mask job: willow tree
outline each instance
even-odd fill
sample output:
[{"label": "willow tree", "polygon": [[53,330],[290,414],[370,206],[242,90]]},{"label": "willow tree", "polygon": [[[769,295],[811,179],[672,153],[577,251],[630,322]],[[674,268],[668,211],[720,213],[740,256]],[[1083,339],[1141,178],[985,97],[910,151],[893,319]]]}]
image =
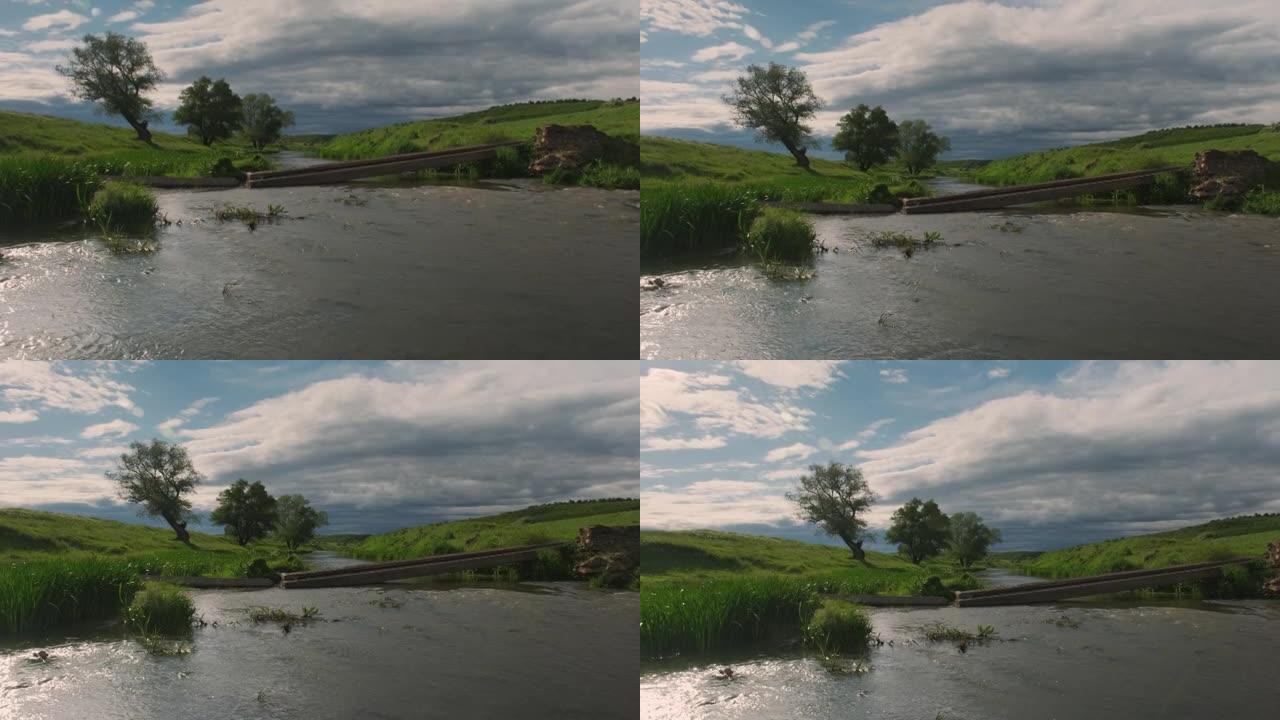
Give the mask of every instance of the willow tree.
[{"label": "willow tree", "polygon": [[141,514],[164,519],[175,532],[177,540],[189,544],[188,522],[195,518],[189,497],[204,478],[194,467],[184,447],[157,439],[150,443],[132,442],[128,453],[122,454],[116,468],[105,475],[117,484],[120,498],[141,505]]},{"label": "willow tree", "polygon": [[149,143],[152,138],[148,121],[156,117],[151,100],[144,95],[165,78],[163,72],[157,68],[145,44],[135,39],[109,32],[103,37],[90,34],[84,36],[83,45],[72,49],[68,64],[56,66],[57,72],[70,79],[73,86],[73,94],[80,99],[98,104],[105,113],[122,117],[135,131],[139,140]]},{"label": "willow tree", "polygon": [[735,121],[742,127],[755,129],[761,141],[782,144],[794,157],[797,165],[807,169],[810,165],[806,149],[818,145],[807,122],[822,108],[822,103],[815,94],[804,73],[800,70],[771,62],[767,67],[752,65],[736,81],[732,92],[721,99],[734,109]]},{"label": "willow tree", "polygon": [[865,517],[876,498],[859,468],[833,462],[826,465],[810,465],[808,473],[800,478],[797,490],[786,494],[787,499],[796,504],[803,519],[818,526],[826,534],[840,538],[847,546],[855,560],[865,563],[865,553],[862,547],[864,541],[870,538]]}]

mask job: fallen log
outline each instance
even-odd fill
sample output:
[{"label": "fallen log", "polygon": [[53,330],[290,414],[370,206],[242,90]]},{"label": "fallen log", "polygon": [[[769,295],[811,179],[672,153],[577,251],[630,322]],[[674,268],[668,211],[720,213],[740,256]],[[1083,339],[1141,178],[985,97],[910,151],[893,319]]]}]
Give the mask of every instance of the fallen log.
[{"label": "fallen log", "polygon": [[957,212],[998,208],[1034,202],[1072,197],[1099,192],[1106,192],[1144,185],[1153,182],[1156,174],[1181,170],[1177,165],[1163,168],[1049,182],[1027,185],[998,188],[925,198],[911,198],[903,201],[903,212],[907,214]]},{"label": "fallen log", "polygon": [[502,143],[396,155],[379,158],[337,162],[284,170],[256,172],[247,173],[247,187],[275,187],[320,184],[403,173],[415,170],[450,166],[495,157],[498,149],[526,144],[522,141],[511,141]]},{"label": "fallen log", "polygon": [[334,587],[376,584],[397,580],[512,564],[536,559],[538,549],[529,549],[518,551],[437,562],[369,570],[364,566],[354,566],[345,574],[305,578],[291,578],[287,576],[282,578],[282,588],[290,589]]},{"label": "fallen log", "polygon": [[351,574],[355,572],[362,572],[418,566],[476,557],[530,550],[535,551],[568,545],[570,542],[553,542],[539,544],[434,555],[407,560],[357,564],[343,567],[319,570],[285,573],[281,576],[283,582],[292,582],[307,579]]},{"label": "fallen log", "polygon": [[169,576],[143,575],[144,580],[161,582],[193,588],[214,589],[246,588],[259,589],[273,587],[276,583],[268,578],[222,578],[195,576]]},{"label": "fallen log", "polygon": [[1126,573],[1124,577],[1093,576],[1075,584],[1065,584],[1061,582],[1046,583],[1047,587],[1040,587],[1036,584],[1023,585],[996,591],[984,591],[984,595],[977,596],[967,593],[958,593],[957,606],[965,607],[1032,604],[1162,586],[1215,577],[1220,575],[1224,566],[1238,562],[1248,562],[1249,559],[1238,560],[1188,567],[1162,569],[1140,574]]}]

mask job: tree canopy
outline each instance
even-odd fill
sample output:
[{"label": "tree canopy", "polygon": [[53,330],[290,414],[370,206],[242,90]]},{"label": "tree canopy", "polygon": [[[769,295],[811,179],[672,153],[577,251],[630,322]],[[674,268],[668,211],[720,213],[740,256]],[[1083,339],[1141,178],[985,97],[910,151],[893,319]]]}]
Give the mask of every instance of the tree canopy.
[{"label": "tree canopy", "polygon": [[294,117],[292,112],[283,110],[277,106],[273,98],[267,94],[248,94],[242,99],[243,132],[255,149],[260,150],[279,139],[283,128],[294,125]]},{"label": "tree canopy", "polygon": [[218,505],[209,517],[214,524],[223,525],[225,533],[233,536],[239,545],[243,546],[254,540],[264,537],[274,528],[276,520],[276,501],[266,490],[265,486],[257,480],[251,484],[242,478],[218,494]]},{"label": "tree canopy", "polygon": [[934,165],[940,153],[952,149],[947,137],[940,137],[933,133],[929,124],[923,120],[907,120],[899,124],[898,129],[899,144],[898,149],[898,156],[912,175]]},{"label": "tree canopy", "polygon": [[947,546],[948,536],[948,518],[933,500],[922,501],[918,498],[913,498],[893,513],[890,527],[886,533],[885,540],[899,544],[899,551],[910,559],[913,564],[918,564],[927,558],[938,555]]},{"label": "tree canopy", "polygon": [[276,533],[290,550],[294,550],[312,539],[317,528],[328,524],[327,513],[313,509],[302,495],[281,495],[276,501]]},{"label": "tree canopy", "polygon": [[90,34],[83,36],[83,46],[72,49],[68,64],[57,66],[56,71],[72,81],[74,95],[83,100],[96,103],[105,113],[122,116],[135,131],[141,141],[150,142],[149,120],[155,117],[151,100],[143,95],[164,79],[164,75],[156,66],[145,44],[135,39],[110,32],[103,37]]},{"label": "tree canopy", "polygon": [[208,146],[218,140],[230,138],[243,124],[242,99],[232,91],[225,79],[214,81],[206,76],[202,76],[180,93],[180,106],[173,114],[173,119],[176,124],[188,126],[190,132],[198,137],[204,146]]},{"label": "tree canopy", "polygon": [[846,160],[865,172],[872,167],[887,163],[897,150],[898,142],[898,127],[880,105],[870,109],[866,104],[861,104],[840,118],[837,132],[832,141],[832,148],[844,152]]},{"label": "tree canopy", "polygon": [[816,464],[809,466],[809,472],[800,478],[797,490],[785,496],[797,505],[802,518],[817,525],[826,534],[840,538],[850,550],[856,560],[865,561],[865,553],[862,547],[864,540],[869,539],[865,515],[875,501],[875,496],[858,467],[832,462],[825,466]]},{"label": "tree canopy", "polygon": [[798,166],[808,168],[807,148],[818,146],[806,121],[813,117],[822,107],[803,71],[772,62],[766,67],[750,65],[745,74],[736,79],[733,91],[721,99],[733,108],[736,122],[743,127],[756,129],[758,136],[762,141],[781,143],[793,156]]},{"label": "tree canopy", "polygon": [[122,455],[116,468],[105,475],[117,484],[120,497],[128,502],[141,505],[141,514],[163,518],[174,531],[178,540],[189,544],[188,522],[195,519],[189,496],[204,478],[193,466],[186,450],[180,445],[154,439],[150,443],[132,442],[128,453]]},{"label": "tree canopy", "polygon": [[952,553],[964,568],[968,568],[975,562],[986,556],[990,545],[1001,542],[1001,532],[997,529],[987,527],[980,516],[971,512],[958,512],[950,516],[948,544]]}]

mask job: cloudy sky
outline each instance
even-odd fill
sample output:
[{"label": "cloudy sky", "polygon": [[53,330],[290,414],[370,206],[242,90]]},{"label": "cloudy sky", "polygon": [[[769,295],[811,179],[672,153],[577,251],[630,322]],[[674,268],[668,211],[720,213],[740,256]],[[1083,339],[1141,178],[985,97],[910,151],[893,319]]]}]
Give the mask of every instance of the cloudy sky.
[{"label": "cloudy sky", "polygon": [[1006,541],[999,549],[1047,549],[1136,533],[1153,532],[1239,514],[1280,511],[1280,363],[1250,362],[1210,363],[913,362],[909,363],[752,361],[737,363],[643,363],[641,387],[642,524],[653,529],[721,528],[823,542],[810,526],[799,524],[785,495],[809,464],[838,461],[859,466],[880,498],[871,515],[871,526],[884,529],[893,510],[912,497],[935,498],[946,512],[975,511],[1002,530]]},{"label": "cloudy sky", "polygon": [[238,478],[262,481],[274,494],[301,493],[330,515],[329,532],[373,532],[575,498],[637,496],[638,395],[635,362],[558,362],[258,363],[254,362],[56,363],[0,362],[0,507],[20,506],[138,522],[135,508],[118,503],[113,484],[104,477],[130,442],[161,438],[185,445],[206,481],[193,502],[207,514],[220,490]]},{"label": "cloudy sky", "polygon": [[1272,0],[1233,0],[1219,4],[1194,0],[892,0],[641,0],[643,132],[749,146],[752,134],[729,127],[730,113],[719,99],[745,66],[773,61],[803,68],[826,107],[814,123],[816,133],[830,138],[839,116],[858,104],[883,105],[894,119],[923,118],[952,139],[954,157],[991,157],[1131,135],[1153,129],[1190,124],[1280,121],[1280,4]]},{"label": "cloudy sky", "polygon": [[0,107],[100,121],[90,107],[68,100],[66,81],[53,70],[80,36],[114,31],[144,40],[169,80],[153,95],[160,110],[173,110],[180,90],[202,74],[227,79],[237,93],[266,92],[297,115],[296,132],[337,132],[468,111],[532,99],[632,97],[638,94],[638,8],[636,0],[0,0]]}]

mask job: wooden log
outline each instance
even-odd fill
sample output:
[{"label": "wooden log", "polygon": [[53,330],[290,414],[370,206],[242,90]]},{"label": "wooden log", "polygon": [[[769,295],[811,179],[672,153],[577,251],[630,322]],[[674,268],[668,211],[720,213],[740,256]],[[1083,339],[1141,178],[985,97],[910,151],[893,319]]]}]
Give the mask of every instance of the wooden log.
[{"label": "wooden log", "polygon": [[498,566],[532,560],[537,557],[537,549],[512,552],[439,562],[370,570],[365,570],[363,566],[354,567],[346,574],[307,578],[282,580],[282,588],[291,589],[350,586],[376,584],[396,580]]},{"label": "wooden log", "polygon": [[1033,585],[1018,587],[1016,592],[976,597],[961,597],[956,600],[959,607],[969,607],[1032,604],[1160,586],[1216,577],[1222,572],[1222,564],[1211,566],[1119,578],[1097,580],[1073,585],[1056,585],[1052,587],[1038,589]]},{"label": "wooden log", "polygon": [[166,576],[144,575],[143,580],[163,582],[187,587],[211,589],[246,588],[260,589],[273,587],[276,583],[268,578],[220,578],[196,576]]},{"label": "wooden log", "polygon": [[831,596],[852,603],[870,606],[941,606],[949,605],[951,601],[943,597],[929,596],[899,596],[877,595],[846,595],[839,594]]},{"label": "wooden log", "polygon": [[1018,189],[1013,192],[1005,192],[964,199],[950,199],[946,196],[936,198],[938,202],[927,204],[904,204],[903,212],[907,214],[958,212],[991,209],[1042,201],[1067,198],[1099,192],[1108,192],[1148,184],[1154,181],[1154,175],[1141,175],[1075,184],[1068,186],[1046,188],[1031,190]]},{"label": "wooden log", "polygon": [[1170,566],[1163,568],[1147,568],[1048,581],[1033,581],[1019,585],[975,590],[957,591],[957,598],[971,598],[1020,592],[1026,589],[1039,589],[1075,585],[1106,580],[1146,576],[1168,572],[1226,565],[1249,561],[1246,557],[1234,560],[1224,561],[1211,561]]},{"label": "wooden log", "polygon": [[498,149],[524,144],[522,140],[487,145],[396,155],[381,158],[336,162],[284,170],[247,173],[247,183],[249,187],[278,187],[292,185],[304,185],[380,176],[433,167],[442,167],[494,157]]},{"label": "wooden log", "polygon": [[783,208],[811,214],[825,215],[832,214],[888,214],[898,212],[898,207],[887,204],[858,204],[822,203],[766,202],[767,206]]},{"label": "wooden log", "polygon": [[323,570],[304,571],[282,574],[282,581],[294,581],[311,578],[342,575],[358,572],[424,565],[433,563],[521,551],[547,549],[572,544],[567,541],[501,548],[496,548],[474,551],[426,556],[410,560],[367,563]]},{"label": "wooden log", "polygon": [[1142,176],[1184,170],[1182,166],[1167,166],[1162,168],[1131,171],[1079,178],[1075,178],[1022,185],[994,187],[954,194],[927,197],[903,199],[904,206],[920,206],[950,202],[960,200],[1043,189],[1065,187],[1107,180]]},{"label": "wooden log", "polygon": [[241,181],[233,177],[179,177],[157,176],[103,176],[104,180],[134,183],[151,187],[162,188],[224,188],[237,187],[241,185]]}]

